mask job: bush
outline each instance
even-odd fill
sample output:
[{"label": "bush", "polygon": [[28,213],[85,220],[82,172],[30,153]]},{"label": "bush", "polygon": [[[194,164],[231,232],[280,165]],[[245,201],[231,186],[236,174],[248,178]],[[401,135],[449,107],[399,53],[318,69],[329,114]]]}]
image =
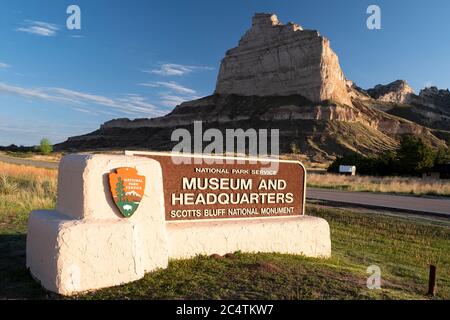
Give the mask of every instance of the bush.
[{"label": "bush", "polygon": [[376,175],[390,174],[392,169],[388,167],[388,161],[384,159],[373,156],[365,157],[359,154],[354,153],[338,158],[332,163],[328,169],[328,173],[329,172],[339,173],[339,165],[352,165],[356,166],[357,172],[364,175]]},{"label": "bush", "polygon": [[53,147],[50,142],[47,138],[43,138],[40,142],[40,144],[38,149],[43,155],[47,155],[53,152]]},{"label": "bush", "polygon": [[410,136],[406,136],[402,138],[400,147],[397,153],[399,163],[401,164],[401,173],[409,175],[415,175],[423,173],[427,169],[433,167],[436,158],[436,154],[432,148],[428,145],[420,138]]}]

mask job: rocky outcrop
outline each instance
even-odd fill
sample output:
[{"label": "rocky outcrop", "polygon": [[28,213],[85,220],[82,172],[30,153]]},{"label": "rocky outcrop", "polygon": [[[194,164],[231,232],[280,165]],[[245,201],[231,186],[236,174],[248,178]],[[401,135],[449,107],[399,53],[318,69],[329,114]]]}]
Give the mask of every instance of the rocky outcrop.
[{"label": "rocky outcrop", "polygon": [[450,93],[449,89],[443,90],[433,86],[432,87],[428,87],[420,91],[419,97],[420,97],[422,103],[427,106],[434,108],[444,109],[450,112]]},{"label": "rocky outcrop", "polygon": [[[447,104],[448,92],[431,88],[422,91],[419,97],[414,94],[412,89],[405,81],[399,80],[387,85],[380,85],[366,91],[345,78],[340,68],[337,56],[330,48],[328,40],[319,35],[317,31],[307,30],[293,23],[282,25],[274,14],[255,14],[251,28],[242,38],[237,47],[228,51],[222,62],[214,94],[197,100],[182,103],[166,116],[150,119],[118,119],[106,122],[99,130],[83,136],[73,137],[55,148],[59,150],[138,149],[171,150],[174,144],[171,140],[171,134],[175,128],[185,128],[193,131],[193,121],[202,121],[205,130],[212,127],[221,130],[237,128],[248,129],[280,129],[280,152],[290,152],[291,143],[297,144],[303,154],[316,161],[327,161],[350,151],[365,154],[376,153],[395,148],[401,135],[408,134],[420,135],[433,145],[437,146],[443,143],[429,129],[416,123],[426,124],[430,123],[418,119],[418,113],[422,118],[424,112],[435,112],[433,108],[421,104],[417,108],[405,104],[422,100],[434,106]],[[440,128],[445,128],[446,123],[439,123]]]},{"label": "rocky outcrop", "polygon": [[301,95],[315,103],[331,100],[344,104],[350,105],[351,101],[347,92],[344,74],[341,70],[337,56],[330,47],[329,41],[314,30],[306,30],[296,24],[290,23],[286,25],[279,22],[275,14],[256,14],[253,18],[252,28],[240,39],[238,47],[228,50],[221,64],[215,92],[222,95],[233,94],[244,96],[278,96]]},{"label": "rocky outcrop", "polygon": [[[387,85],[377,85],[375,88],[365,91],[354,86],[349,86],[349,91],[352,98],[360,101],[364,101],[368,105],[392,115],[403,118],[432,129],[450,131],[450,92],[448,89],[444,90],[433,87],[428,87],[420,91],[419,95],[414,94],[412,89],[405,80],[398,80]],[[364,99],[364,91],[371,95],[369,99]]]},{"label": "rocky outcrop", "polygon": [[371,89],[368,89],[367,92],[372,98],[380,101],[387,102],[402,104],[406,104],[410,102],[411,98],[414,94],[414,91],[405,80],[398,80],[393,82],[386,85],[382,85],[380,84]]},{"label": "rocky outcrop", "polygon": [[238,121],[249,121],[260,120],[268,122],[289,120],[338,121],[353,123],[361,123],[374,129],[389,134],[399,135],[404,134],[419,134],[427,130],[413,123],[396,117],[390,116],[378,110],[369,107],[359,100],[354,100],[354,105],[350,106],[333,103],[314,104],[300,95],[282,96],[252,96],[222,95],[216,94],[200,99],[184,103],[177,107],[168,116],[150,119],[138,119],[134,120],[124,119],[118,119],[107,122],[101,126],[101,129],[121,128],[125,129],[148,128],[167,128],[190,125],[195,121],[225,125]]},{"label": "rocky outcrop", "polygon": [[356,85],[353,81],[349,80],[346,81],[347,90],[349,95],[352,100],[367,100],[371,99],[371,97],[367,92],[367,91]]}]

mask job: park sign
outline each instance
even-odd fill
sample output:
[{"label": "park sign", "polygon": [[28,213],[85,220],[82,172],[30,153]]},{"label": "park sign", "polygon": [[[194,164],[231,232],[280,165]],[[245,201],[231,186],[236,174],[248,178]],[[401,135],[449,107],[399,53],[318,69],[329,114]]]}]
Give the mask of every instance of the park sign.
[{"label": "park sign", "polygon": [[48,211],[40,210],[31,212],[28,223],[27,246],[27,266],[32,274],[47,290],[67,295],[123,284],[140,279],[148,272],[168,267],[169,259],[185,259],[199,255],[224,254],[237,251],[248,252],[275,252],[313,257],[330,257],[331,247],[329,224],[323,219],[304,215],[306,171],[300,162],[253,158],[213,157],[159,153],[135,152],[130,151],[123,155],[99,154],[73,154],[64,156],[59,163],[57,201],[55,210]]},{"label": "park sign", "polygon": [[299,161],[277,161],[275,166],[266,159],[222,157],[126,151],[126,155],[146,157],[156,160],[162,165],[165,206],[165,216],[167,221],[206,219],[246,218],[258,218],[282,216],[298,216],[304,214],[306,170]]}]

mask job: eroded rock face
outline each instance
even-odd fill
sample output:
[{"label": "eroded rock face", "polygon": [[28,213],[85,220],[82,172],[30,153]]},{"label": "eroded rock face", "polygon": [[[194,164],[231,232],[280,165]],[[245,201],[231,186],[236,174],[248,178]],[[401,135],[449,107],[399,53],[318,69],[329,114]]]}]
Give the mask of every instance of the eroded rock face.
[{"label": "eroded rock face", "polygon": [[434,86],[428,87],[420,91],[419,96],[425,106],[434,107],[445,109],[450,111],[450,92],[447,88],[446,90],[440,89]]},{"label": "eroded rock face", "polygon": [[393,82],[386,85],[382,85],[380,84],[371,89],[367,90],[367,92],[371,97],[380,101],[396,103],[404,104],[410,102],[414,94],[414,91],[405,80],[398,80]]},{"label": "eroded rock face", "polygon": [[193,131],[193,121],[201,121],[206,128],[218,128],[223,131],[230,128],[265,129],[272,128],[280,130],[280,151],[289,153],[291,142],[296,143],[307,156],[318,161],[329,160],[335,156],[344,154],[350,151],[371,154],[393,149],[398,145],[398,137],[404,134],[420,135],[436,147],[442,143],[428,128],[430,121],[420,121],[416,119],[435,117],[438,124],[430,127],[448,129],[448,120],[442,120],[445,113],[441,107],[431,107],[437,105],[449,105],[450,92],[433,88],[424,89],[418,97],[406,81],[399,80],[387,85],[380,85],[366,91],[344,77],[336,55],[330,48],[328,40],[320,36],[317,31],[307,30],[293,23],[282,25],[274,14],[255,14],[252,27],[241,39],[238,47],[228,51],[222,62],[215,93],[203,98],[182,103],[166,116],[150,119],[117,119],[104,123],[99,130],[83,136],[73,137],[56,147],[60,150],[86,150],[106,148],[138,148],[169,151],[175,143],[170,139],[174,129],[181,127]]},{"label": "eroded rock face", "polygon": [[310,120],[317,121],[337,121],[353,123],[360,123],[388,134],[422,134],[426,129],[411,122],[390,116],[376,109],[368,107],[361,100],[355,100],[352,106],[337,104],[312,104],[300,95],[282,96],[268,96],[262,97],[256,96],[220,95],[216,94],[201,99],[183,103],[166,116],[152,119],[138,119],[134,120],[124,119],[117,119],[105,123],[100,129],[121,128],[125,129],[148,128],[166,128],[191,125],[195,121],[201,121],[205,123],[213,123],[224,125],[239,121],[249,121],[260,120],[269,123],[280,121]]},{"label": "eroded rock face", "polygon": [[351,105],[351,101],[346,88],[345,77],[340,67],[338,57],[330,47],[329,41],[314,30],[305,30],[299,25],[292,23],[285,25],[279,22],[276,16],[271,14],[256,14],[253,18],[252,28],[240,39],[238,47],[228,50],[225,57],[222,61],[216,87],[215,94],[235,94],[245,96],[274,96],[301,95],[313,102],[317,103],[327,100],[333,100],[339,103]]}]

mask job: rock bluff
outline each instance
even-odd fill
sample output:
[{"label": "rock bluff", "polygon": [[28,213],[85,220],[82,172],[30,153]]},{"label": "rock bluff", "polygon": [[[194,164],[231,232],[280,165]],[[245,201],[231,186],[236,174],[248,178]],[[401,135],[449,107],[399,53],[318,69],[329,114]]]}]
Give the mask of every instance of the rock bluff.
[{"label": "rock bluff", "polygon": [[277,16],[272,14],[258,13],[253,18],[252,26],[240,40],[238,47],[228,50],[221,64],[215,91],[218,94],[233,94],[245,96],[275,96],[300,95],[316,103],[328,100],[333,100],[339,103],[351,105],[351,101],[346,88],[346,81],[337,56],[330,47],[329,41],[314,30],[306,30],[294,23],[283,24],[278,21]]}]

